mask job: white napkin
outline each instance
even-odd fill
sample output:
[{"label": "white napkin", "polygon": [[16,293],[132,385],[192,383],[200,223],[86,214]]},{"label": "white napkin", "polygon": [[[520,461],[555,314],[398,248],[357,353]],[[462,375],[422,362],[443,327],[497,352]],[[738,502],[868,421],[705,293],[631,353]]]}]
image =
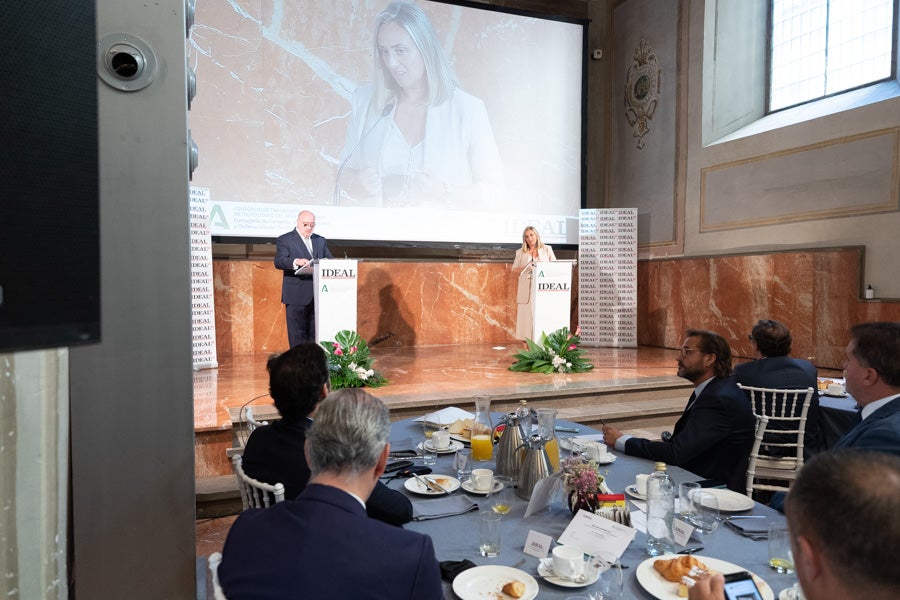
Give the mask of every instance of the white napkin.
[{"label": "white napkin", "polygon": [[452,424],[458,420],[469,419],[474,418],[474,414],[457,407],[448,407],[426,415],[413,420],[417,422],[427,421],[442,426]]}]

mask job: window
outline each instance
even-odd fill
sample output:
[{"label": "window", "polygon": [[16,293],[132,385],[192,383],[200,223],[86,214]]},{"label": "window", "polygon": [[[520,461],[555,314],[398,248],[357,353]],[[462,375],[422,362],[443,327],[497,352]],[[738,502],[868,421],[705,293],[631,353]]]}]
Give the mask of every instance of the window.
[{"label": "window", "polygon": [[894,34],[895,0],[772,0],[770,16],[769,113],[778,110],[891,78],[894,74]]}]

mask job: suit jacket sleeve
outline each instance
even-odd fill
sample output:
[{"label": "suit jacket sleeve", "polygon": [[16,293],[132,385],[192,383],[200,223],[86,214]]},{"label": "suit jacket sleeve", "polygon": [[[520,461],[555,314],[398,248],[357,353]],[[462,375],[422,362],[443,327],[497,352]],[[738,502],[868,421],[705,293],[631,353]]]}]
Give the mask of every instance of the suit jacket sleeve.
[{"label": "suit jacket sleeve", "polygon": [[385,484],[378,482],[366,503],[367,512],[369,517],[377,519],[386,523],[399,526],[412,520],[413,516],[413,510],[410,500],[403,494],[386,486]]},{"label": "suit jacket sleeve", "polygon": [[422,536],[420,558],[417,567],[412,588],[411,598],[427,600],[443,600],[443,590],[441,581],[440,568],[434,552],[433,542],[429,536]]},{"label": "suit jacket sleeve", "polygon": [[275,267],[282,270],[293,272],[293,259],[297,256],[293,256],[291,252],[291,245],[290,236],[295,232],[293,232],[280,236],[276,240],[276,252],[274,260]]},{"label": "suit jacket sleeve", "polygon": [[730,435],[733,430],[732,424],[734,417],[723,403],[717,401],[713,395],[706,396],[712,390],[705,390],[696,401],[689,414],[681,417],[684,421],[683,429],[676,428],[677,433],[670,442],[654,441],[635,437],[627,440],[625,446],[626,454],[674,465],[683,465],[693,460]]}]

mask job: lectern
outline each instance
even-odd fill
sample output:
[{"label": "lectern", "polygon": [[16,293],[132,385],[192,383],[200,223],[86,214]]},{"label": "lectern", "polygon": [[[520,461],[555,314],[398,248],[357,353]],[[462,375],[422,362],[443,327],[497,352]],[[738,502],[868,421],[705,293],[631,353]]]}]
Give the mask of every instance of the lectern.
[{"label": "lectern", "polygon": [[334,339],[337,332],[344,330],[357,331],[357,287],[358,265],[357,260],[339,259],[320,259],[315,263],[313,277],[315,293],[314,300],[315,304],[316,336],[318,341]]},{"label": "lectern", "polygon": [[571,313],[572,268],[575,261],[566,260],[535,263],[533,267],[531,296],[532,300],[533,331],[531,339],[539,342],[542,333],[551,333],[561,328],[570,326]]}]

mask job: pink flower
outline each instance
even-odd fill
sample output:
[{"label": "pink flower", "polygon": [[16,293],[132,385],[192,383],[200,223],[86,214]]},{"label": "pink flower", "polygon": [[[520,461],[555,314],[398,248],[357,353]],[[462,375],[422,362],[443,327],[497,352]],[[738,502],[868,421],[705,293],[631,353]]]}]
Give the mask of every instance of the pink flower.
[{"label": "pink flower", "polygon": [[343,356],[343,352],[340,346],[336,345],[336,347],[334,351],[334,354],[337,356]]},{"label": "pink flower", "polygon": [[357,351],[357,347],[356,346],[352,346],[349,351],[351,354],[356,352]]}]

